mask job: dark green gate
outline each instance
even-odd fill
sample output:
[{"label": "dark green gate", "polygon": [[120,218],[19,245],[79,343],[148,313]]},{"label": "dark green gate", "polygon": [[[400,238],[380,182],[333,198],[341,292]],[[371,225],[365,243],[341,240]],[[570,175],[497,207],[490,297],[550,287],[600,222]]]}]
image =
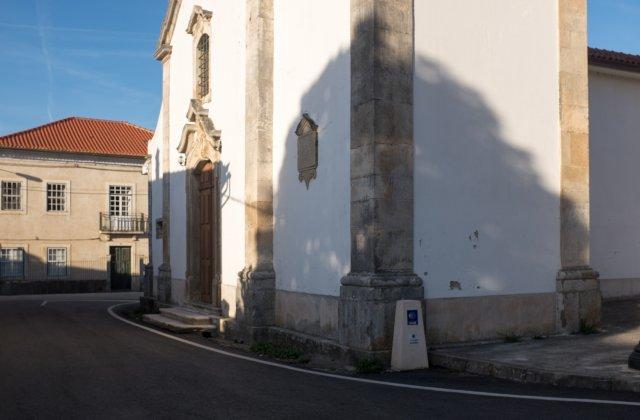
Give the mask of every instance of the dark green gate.
[{"label": "dark green gate", "polygon": [[131,247],[119,246],[112,246],[110,249],[110,276],[111,290],[131,290]]}]

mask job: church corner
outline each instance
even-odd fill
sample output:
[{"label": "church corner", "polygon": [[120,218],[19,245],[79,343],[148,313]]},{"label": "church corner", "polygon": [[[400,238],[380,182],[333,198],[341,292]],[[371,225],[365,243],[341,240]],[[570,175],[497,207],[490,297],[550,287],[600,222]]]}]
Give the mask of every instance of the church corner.
[{"label": "church corner", "polygon": [[[428,346],[500,339],[504,335],[537,336],[572,333],[600,323],[602,290],[597,261],[608,267],[602,253],[606,214],[591,211],[595,178],[591,163],[602,155],[600,126],[607,123],[607,110],[590,108],[590,80],[597,80],[598,95],[606,95],[601,65],[593,64],[587,42],[586,0],[534,2],[515,0],[517,7],[468,3],[463,17],[445,0],[339,0],[286,2],[282,0],[169,0],[155,55],[163,68],[162,105],[154,138],[149,144],[154,296],[161,303],[215,315],[220,334],[247,342],[273,341],[349,359],[377,358],[387,364],[390,360],[397,300],[421,300]],[[630,288],[640,292],[639,272],[624,275],[624,286],[607,270],[607,297]],[[590,138],[589,119],[597,124],[595,137]],[[447,36],[455,25],[457,37]]]}]

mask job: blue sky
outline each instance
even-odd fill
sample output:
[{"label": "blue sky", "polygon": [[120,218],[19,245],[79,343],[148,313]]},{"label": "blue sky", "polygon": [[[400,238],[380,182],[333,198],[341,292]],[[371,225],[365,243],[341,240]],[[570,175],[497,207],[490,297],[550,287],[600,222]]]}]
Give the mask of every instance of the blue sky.
[{"label": "blue sky", "polygon": [[0,135],[27,128],[72,115],[125,120],[153,129],[157,118],[161,96],[161,66],[152,56],[166,5],[165,0],[0,0],[0,121]]},{"label": "blue sky", "polygon": [[[153,129],[159,110],[161,95],[161,68],[152,55],[166,5],[164,0],[0,0],[0,135],[28,128],[72,115],[125,120]],[[640,54],[640,0],[589,0],[589,41],[591,46]]]}]

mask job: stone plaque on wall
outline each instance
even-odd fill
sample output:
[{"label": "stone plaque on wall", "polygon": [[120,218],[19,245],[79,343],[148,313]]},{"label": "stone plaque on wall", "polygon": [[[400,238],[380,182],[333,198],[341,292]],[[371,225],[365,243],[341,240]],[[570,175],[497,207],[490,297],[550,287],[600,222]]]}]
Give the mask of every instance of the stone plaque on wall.
[{"label": "stone plaque on wall", "polygon": [[305,112],[295,131],[297,136],[298,168],[300,182],[304,181],[308,190],[310,181],[316,178],[316,172],[318,164],[318,127],[312,119]]}]

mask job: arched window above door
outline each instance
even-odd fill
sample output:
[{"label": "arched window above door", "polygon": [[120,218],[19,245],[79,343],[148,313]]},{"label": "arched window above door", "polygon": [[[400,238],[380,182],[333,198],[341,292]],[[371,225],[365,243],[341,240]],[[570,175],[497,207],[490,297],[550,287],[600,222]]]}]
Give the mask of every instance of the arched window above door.
[{"label": "arched window above door", "polygon": [[207,34],[203,34],[200,38],[197,45],[196,52],[197,56],[196,61],[196,91],[199,99],[205,98],[208,95],[210,87],[209,50],[210,46],[209,41],[209,37]]}]

